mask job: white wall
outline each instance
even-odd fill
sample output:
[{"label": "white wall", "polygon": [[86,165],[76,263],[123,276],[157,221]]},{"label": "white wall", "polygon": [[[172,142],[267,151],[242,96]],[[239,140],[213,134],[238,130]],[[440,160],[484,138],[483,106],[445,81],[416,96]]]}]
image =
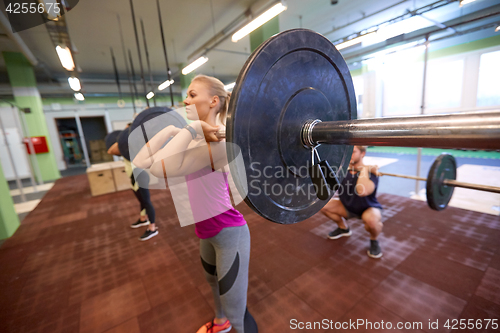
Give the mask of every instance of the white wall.
[{"label": "white wall", "polygon": [[[15,179],[15,174],[11,163],[13,163],[16,171],[19,178],[26,178],[30,177],[30,167],[25,147],[22,141],[23,136],[22,129],[17,127],[21,125],[17,108],[13,109],[10,107],[0,107],[0,120],[2,123],[7,139],[7,144],[5,141],[4,135],[0,127],[0,160],[5,178],[9,180]],[[9,147],[12,155],[12,160],[11,160],[8,149]]]}]

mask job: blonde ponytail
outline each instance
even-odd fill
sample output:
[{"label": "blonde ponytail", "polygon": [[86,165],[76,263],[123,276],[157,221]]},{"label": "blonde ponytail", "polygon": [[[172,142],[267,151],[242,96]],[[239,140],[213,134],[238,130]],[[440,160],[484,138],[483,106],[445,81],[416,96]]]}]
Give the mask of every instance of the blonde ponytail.
[{"label": "blonde ponytail", "polygon": [[219,97],[220,107],[217,111],[218,117],[219,115],[219,120],[221,124],[226,125],[226,120],[229,104],[231,93],[225,90],[224,85],[220,80],[214,77],[209,76],[205,75],[198,75],[193,78],[192,82],[193,81],[199,81],[205,84],[209,88],[210,95]]},{"label": "blonde ponytail", "polygon": [[225,122],[227,116],[229,105],[231,94],[231,92],[227,92],[226,96],[224,100],[224,104],[222,106],[219,112],[219,119],[221,123],[225,126],[226,125]]}]

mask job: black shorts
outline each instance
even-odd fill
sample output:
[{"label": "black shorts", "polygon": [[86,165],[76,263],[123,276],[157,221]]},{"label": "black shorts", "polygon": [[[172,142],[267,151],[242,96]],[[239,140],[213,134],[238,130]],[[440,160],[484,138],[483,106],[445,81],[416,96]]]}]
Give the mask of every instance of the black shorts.
[{"label": "black shorts", "polygon": [[[356,212],[354,212],[350,211],[346,206],[345,209],[347,213],[347,220],[350,219],[361,219],[361,216],[364,211],[360,213]],[[375,208],[379,209],[383,214],[383,209],[379,207],[369,207],[371,208]]]}]

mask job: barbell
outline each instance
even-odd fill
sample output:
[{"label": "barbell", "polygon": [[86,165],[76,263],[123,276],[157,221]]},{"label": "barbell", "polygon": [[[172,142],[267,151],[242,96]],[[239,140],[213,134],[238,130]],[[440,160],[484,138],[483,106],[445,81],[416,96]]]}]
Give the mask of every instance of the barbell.
[{"label": "barbell", "polygon": [[[315,151],[331,168],[332,178],[328,172],[319,174],[333,189],[334,183],[340,183],[348,167],[354,145],[455,148],[500,149],[500,112],[467,113],[390,118],[357,119],[356,100],[351,75],[344,59],[332,43],[322,35],[306,29],[293,29],[275,35],[260,45],[250,56],[241,70],[231,97],[226,123],[225,138],[233,144],[226,146],[228,160],[232,161],[241,154],[244,164],[230,163],[231,174],[237,188],[249,206],[260,215],[274,222],[285,224],[295,223],[306,219],[317,213],[328,201],[333,191],[323,199],[318,198],[317,191],[308,171],[311,166],[311,152]],[[438,195],[439,199],[446,196],[453,186],[454,178],[445,173],[446,184],[428,192],[435,195],[444,189],[447,193]],[[440,204],[443,200],[432,200],[428,202]],[[435,169],[437,178],[444,174]],[[439,184],[431,180],[426,186]]]},{"label": "barbell", "polygon": [[[454,188],[457,187],[489,192],[496,193],[500,193],[500,187],[462,182],[456,180],[457,170],[455,158],[451,155],[446,153],[441,153],[434,161],[429,171],[427,178],[415,176],[381,172],[377,170],[374,174],[378,176],[385,176],[401,178],[424,181],[426,182],[426,196],[429,207],[435,210],[440,211],[446,208],[452,196]],[[354,170],[360,171],[358,167]]]}]

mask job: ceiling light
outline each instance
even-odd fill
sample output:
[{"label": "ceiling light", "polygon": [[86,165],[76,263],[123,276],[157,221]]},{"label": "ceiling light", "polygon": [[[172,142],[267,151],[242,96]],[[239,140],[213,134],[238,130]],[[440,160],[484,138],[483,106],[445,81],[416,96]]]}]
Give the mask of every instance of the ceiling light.
[{"label": "ceiling light", "polygon": [[224,86],[224,89],[228,91],[234,88],[235,84],[235,82],[228,84]]},{"label": "ceiling light", "polygon": [[76,100],[80,101],[84,101],[84,99],[85,99],[83,94],[81,93],[75,93],[74,96]]},{"label": "ceiling light", "polygon": [[72,57],[71,52],[68,47],[64,47],[64,48],[58,45],[56,48],[57,53],[61,63],[64,68],[69,71],[73,71],[75,67],[75,65]]},{"label": "ceiling light", "polygon": [[147,100],[148,99],[149,99],[153,98],[155,94],[151,91],[146,95]]},{"label": "ceiling light", "polygon": [[182,74],[185,75],[186,75],[193,71],[208,61],[208,58],[203,56],[202,56],[184,68],[182,70]]},{"label": "ceiling light", "polygon": [[473,2],[476,0],[461,0],[459,6],[462,7],[462,6]]},{"label": "ceiling light", "polygon": [[377,31],[373,31],[360,36],[341,43],[335,45],[338,51],[339,50],[343,49],[362,42],[368,38],[368,37],[372,37],[376,32]]},{"label": "ceiling light", "polygon": [[164,82],[158,86],[158,90],[163,90],[168,87],[175,82],[173,81],[175,80],[168,80]]},{"label": "ceiling light", "polygon": [[232,39],[233,43],[238,41],[247,35],[267,22],[288,8],[280,2],[272,7],[268,10],[253,20],[235,33],[233,34]]},{"label": "ceiling light", "polygon": [[77,77],[69,77],[68,80],[68,82],[72,90],[76,91],[80,91],[81,90],[81,86],[80,81]]}]

